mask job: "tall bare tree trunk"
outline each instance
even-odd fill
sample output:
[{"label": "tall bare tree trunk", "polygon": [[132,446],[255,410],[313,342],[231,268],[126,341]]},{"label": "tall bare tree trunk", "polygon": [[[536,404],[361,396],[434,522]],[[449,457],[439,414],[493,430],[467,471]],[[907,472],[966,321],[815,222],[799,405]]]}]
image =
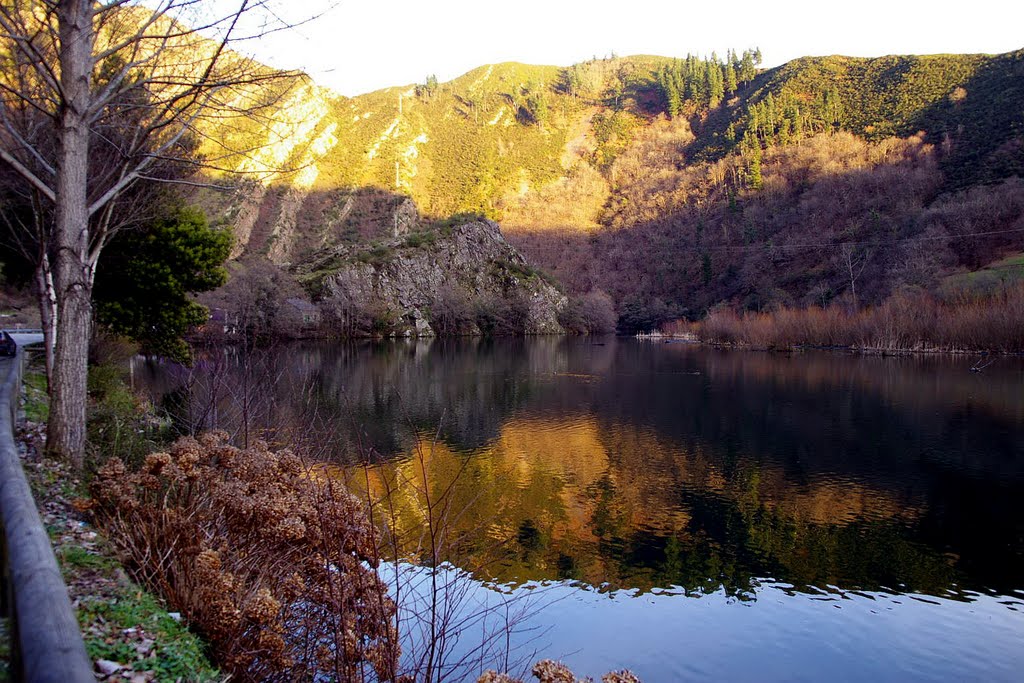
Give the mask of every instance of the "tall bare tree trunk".
[{"label": "tall bare tree trunk", "polygon": [[53,380],[53,373],[55,354],[57,315],[57,302],[53,274],[48,255],[44,250],[37,265],[35,275],[41,322],[44,339],[46,380],[48,388]]},{"label": "tall bare tree trunk", "polygon": [[91,307],[92,270],[89,260],[89,211],[87,190],[88,174],[89,134],[88,120],[90,103],[93,42],[91,0],[63,0],[58,4],[57,13],[60,42],[60,78],[65,100],[57,137],[60,143],[56,173],[56,221],[54,226],[55,258],[55,281],[58,305],[56,342],[48,433],[48,451],[81,467],[84,461],[87,364],[92,312]]}]

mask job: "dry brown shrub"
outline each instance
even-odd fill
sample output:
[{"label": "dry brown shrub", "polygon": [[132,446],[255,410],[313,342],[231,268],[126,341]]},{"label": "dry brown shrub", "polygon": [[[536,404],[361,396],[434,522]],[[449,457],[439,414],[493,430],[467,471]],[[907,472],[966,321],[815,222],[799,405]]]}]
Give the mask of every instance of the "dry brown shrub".
[{"label": "dry brown shrub", "polygon": [[[747,313],[740,315],[727,308],[714,309],[704,320],[689,326],[686,331],[706,342],[766,349],[802,346],[844,346],[884,352],[927,351],[994,351],[1015,353],[1024,350],[1024,282],[1004,286],[992,294],[973,296],[966,294],[946,302],[929,293],[918,290],[899,291],[878,306],[851,312],[840,307],[781,308],[771,313]],[[683,329],[678,324],[672,331]]]},{"label": "dry brown shrub", "polygon": [[243,451],[228,444],[225,432],[213,432],[196,439],[183,437],[168,452],[150,454],[139,471],[128,472],[123,462],[113,458],[101,468],[93,484],[97,519],[109,532],[140,579],[166,597],[168,604],[209,640],[220,665],[240,680],[267,681],[318,680],[394,680],[399,652],[395,621],[396,608],[374,569],[378,563],[374,536],[361,503],[332,480],[312,476],[299,458],[287,450],[272,452],[263,442]]},{"label": "dry brown shrub", "polygon": [[[591,677],[578,678],[565,664],[549,659],[538,661],[532,668],[532,675],[541,683],[592,683]],[[610,672],[602,676],[602,683],[640,683],[639,677],[627,670]],[[477,683],[523,683],[520,680],[488,669],[478,680]]]}]

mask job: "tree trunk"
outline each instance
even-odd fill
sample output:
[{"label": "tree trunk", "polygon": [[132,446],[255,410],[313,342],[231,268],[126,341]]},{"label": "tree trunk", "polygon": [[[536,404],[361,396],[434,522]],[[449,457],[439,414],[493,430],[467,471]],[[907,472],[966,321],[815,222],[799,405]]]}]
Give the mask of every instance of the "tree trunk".
[{"label": "tree trunk", "polygon": [[52,383],[55,354],[57,315],[57,302],[53,274],[48,255],[44,252],[40,257],[35,274],[45,352],[45,370],[48,389]]},{"label": "tree trunk", "polygon": [[57,14],[60,42],[60,77],[65,99],[57,134],[59,146],[56,173],[56,212],[54,230],[55,258],[54,264],[57,306],[57,330],[47,448],[50,453],[67,460],[80,468],[84,463],[88,347],[91,329],[91,265],[89,261],[89,211],[87,194],[89,141],[88,119],[90,106],[93,35],[91,0],[63,0],[58,3]]}]

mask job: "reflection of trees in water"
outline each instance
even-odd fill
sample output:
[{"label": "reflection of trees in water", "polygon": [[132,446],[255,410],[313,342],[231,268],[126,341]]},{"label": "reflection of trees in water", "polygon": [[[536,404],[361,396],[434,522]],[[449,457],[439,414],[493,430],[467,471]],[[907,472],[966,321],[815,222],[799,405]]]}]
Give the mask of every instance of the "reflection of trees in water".
[{"label": "reflection of trees in water", "polygon": [[149,367],[147,382],[180,431],[188,433],[216,425],[240,435],[247,419],[253,432],[287,434],[307,444],[318,455],[343,461],[368,448],[387,456],[408,450],[418,430],[439,430],[440,437],[465,451],[481,447],[495,438],[508,414],[533,399],[537,376],[555,376],[561,369],[560,338],[548,337],[528,342],[522,339],[412,340],[379,345],[358,343],[299,345],[246,350],[240,347],[215,348],[201,354],[194,369],[173,366]]},{"label": "reflection of trees in water", "polygon": [[[612,374],[594,412],[616,423],[645,424],[667,441],[690,453],[701,453],[718,468],[748,527],[762,529],[753,538],[787,539],[764,520],[774,516],[793,525],[798,543],[789,551],[784,574],[765,563],[747,565],[773,576],[793,576],[815,586],[835,576],[840,585],[862,585],[872,576],[881,586],[902,583],[932,592],[955,574],[975,588],[1015,589],[1024,573],[1024,518],[1017,503],[1024,487],[1024,398],[1019,361],[1005,359],[1005,371],[990,379],[970,375],[960,358],[886,359],[813,354],[792,358],[780,354],[724,353],[700,349],[674,349],[657,357],[661,364],[641,392],[630,392],[631,379],[623,373]],[[672,463],[657,460],[661,450],[650,449],[642,465],[671,475]],[[698,370],[687,391],[672,374]],[[848,548],[855,549],[831,568],[822,560]],[[787,545],[775,543],[773,552],[761,554],[778,560]],[[746,499],[739,494],[744,482],[757,481]],[[697,491],[713,491],[712,480],[699,485]],[[608,452],[625,451],[618,444],[608,444]],[[621,467],[628,470],[634,458],[623,458]],[[736,535],[731,548],[745,546]],[[684,498],[691,496],[689,487],[680,488]]]},{"label": "reflection of trees in water", "polygon": [[[461,539],[462,561],[502,580],[566,578],[630,587],[681,586],[694,593],[724,588],[731,595],[752,596],[758,576],[792,582],[797,588],[832,585],[873,590],[884,587],[943,595],[959,574],[939,550],[915,540],[897,506],[887,508],[890,517],[851,515],[849,509],[830,519],[820,508],[820,500],[799,496],[783,505],[773,495],[759,493],[756,464],[735,483],[706,476],[716,467],[704,454],[680,452],[644,465],[644,454],[662,447],[650,435],[624,434],[611,440],[640,447],[633,453],[619,452],[614,462],[597,438],[611,431],[636,431],[630,425],[595,425],[564,440],[560,457],[552,458],[542,436],[552,428],[542,420],[508,423],[498,441],[488,450],[469,455],[424,440],[426,476],[434,496],[446,491],[458,472],[451,506],[461,512],[453,521],[452,536]],[[405,538],[417,539],[418,511],[424,507],[416,492],[425,486],[416,457],[387,462],[373,469],[370,483],[386,478],[389,486],[374,485],[377,496],[387,489],[394,495]],[[416,487],[400,487],[399,481],[416,481]],[[842,505],[844,490],[832,489]],[[675,467],[661,467],[671,459]]]},{"label": "reflection of trees in water", "polygon": [[416,432],[439,430],[439,436],[452,446],[467,451],[483,447],[496,438],[509,414],[534,399],[537,375],[554,371],[559,361],[558,338],[549,337],[527,342],[522,339],[483,339],[398,342],[392,345],[351,347],[346,354],[330,350],[322,355],[322,392],[332,397],[352,424],[360,426],[368,436],[368,444],[386,457],[408,449]]},{"label": "reflection of trees in water", "polygon": [[[272,398],[273,409],[260,417],[289,433],[277,436],[308,444],[308,451],[339,462],[369,445],[399,469],[416,444],[430,443],[440,424],[441,443],[434,446],[428,475],[443,483],[451,471],[462,471],[466,486],[454,493],[468,512],[460,518],[466,548],[496,547],[490,569],[502,578],[568,578],[640,587],[678,585],[697,592],[724,588],[734,596],[751,594],[757,577],[772,577],[802,587],[833,585],[870,590],[886,587],[941,595],[955,583],[962,589],[1014,590],[1024,572],[1024,517],[1016,504],[1024,487],[1024,406],[1019,361],[1006,360],[998,376],[976,377],[957,359],[925,358],[882,359],[823,354],[729,353],[694,347],[544,338],[535,340],[408,341],[384,345],[293,345],[269,362],[253,391]],[[227,416],[238,387],[221,395],[218,414]],[[414,523],[415,500],[406,500],[404,515]]]}]

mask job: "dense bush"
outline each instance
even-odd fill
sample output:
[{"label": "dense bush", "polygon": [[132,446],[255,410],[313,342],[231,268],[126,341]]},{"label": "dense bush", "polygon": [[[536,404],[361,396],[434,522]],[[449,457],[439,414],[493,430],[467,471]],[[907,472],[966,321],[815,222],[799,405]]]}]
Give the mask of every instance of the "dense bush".
[{"label": "dense bush", "polygon": [[221,666],[245,681],[339,680],[394,680],[398,657],[394,604],[373,568],[378,563],[375,537],[361,504],[333,480],[310,471],[288,450],[271,452],[263,442],[243,451],[227,444],[225,433],[210,433],[198,439],[182,438],[167,452],[150,454],[139,471],[129,471],[122,460],[112,459],[102,467],[93,483],[97,520],[106,527],[139,578],[166,598],[210,643]]},{"label": "dense bush", "polygon": [[131,359],[138,351],[138,347],[124,338],[100,331],[91,342],[87,383],[88,393],[87,420],[87,468],[92,471],[101,464],[98,460],[114,455],[133,465],[138,465],[147,454],[170,440],[166,424],[155,415],[150,404],[140,399],[130,388],[128,368]]},{"label": "dense bush", "polygon": [[430,308],[430,320],[434,333],[439,336],[447,336],[473,334],[476,330],[476,313],[467,293],[463,290],[452,286],[447,286],[437,292]]},{"label": "dense bush", "polygon": [[559,322],[568,333],[575,334],[600,334],[614,332],[617,319],[614,303],[609,295],[602,291],[596,289],[578,298],[570,298],[568,305],[559,314]]},{"label": "dense bush", "polygon": [[517,296],[506,298],[495,295],[479,297],[475,303],[475,321],[480,333],[486,336],[519,335],[524,333],[529,315],[529,304],[524,298]]}]

